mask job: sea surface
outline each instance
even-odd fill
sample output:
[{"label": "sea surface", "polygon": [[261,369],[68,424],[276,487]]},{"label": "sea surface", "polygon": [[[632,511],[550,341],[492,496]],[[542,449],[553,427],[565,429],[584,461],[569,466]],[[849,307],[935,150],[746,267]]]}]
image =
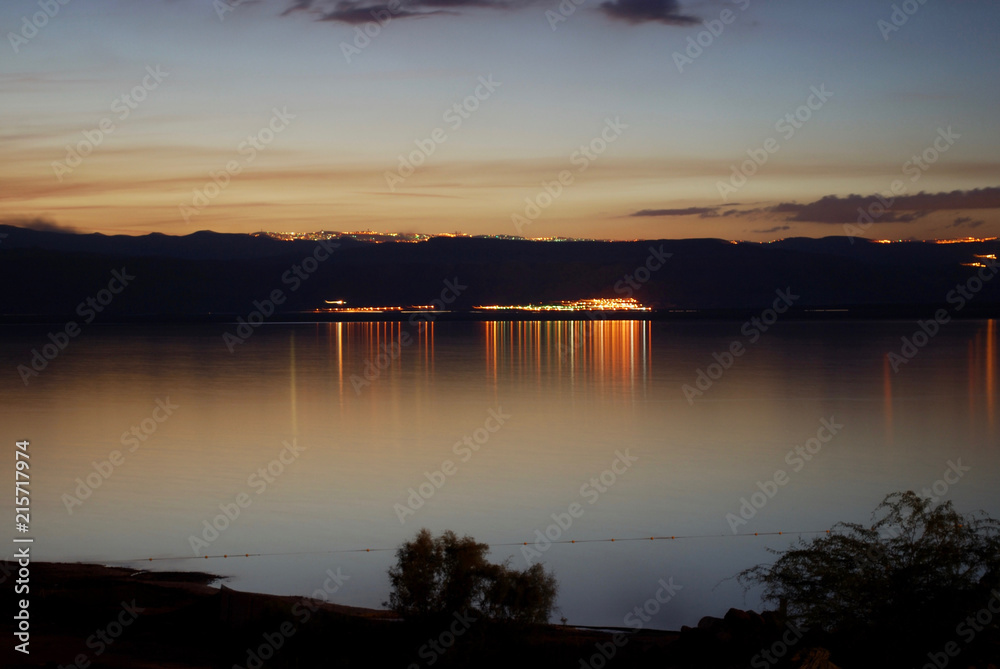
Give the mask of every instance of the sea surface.
[{"label": "sea surface", "polygon": [[[265,324],[230,351],[223,336],[232,326],[88,326],[26,383],[18,371],[58,326],[5,326],[0,332],[0,423],[12,477],[15,440],[30,439],[31,531],[36,560],[115,562],[160,570],[192,569],[224,574],[234,589],[307,595],[328,586],[338,603],[376,607],[386,600],[394,548],[425,526],[436,533],[449,529],[492,545],[491,558],[519,568],[542,561],[559,581],[558,614],[576,625],[620,626],[636,607],[646,607],[649,628],[674,629],[733,607],[760,607],[759,592],[745,592],[732,577],[744,568],[775,559],[766,549],[782,549],[845,521],[866,522],[886,493],[911,489],[1000,517],[1000,452],[996,321],[950,322],[900,363],[901,337],[913,337],[915,322],[777,322],[765,332],[739,322],[577,321],[573,322]],[[3,516],[13,520],[12,495],[3,494]]]}]

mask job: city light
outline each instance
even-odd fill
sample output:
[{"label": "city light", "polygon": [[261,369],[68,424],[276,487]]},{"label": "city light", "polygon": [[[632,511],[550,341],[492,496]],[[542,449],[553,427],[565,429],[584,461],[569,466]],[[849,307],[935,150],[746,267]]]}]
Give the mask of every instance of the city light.
[{"label": "city light", "polygon": [[562,301],[550,304],[506,305],[483,305],[472,307],[476,310],[493,311],[527,311],[536,312],[559,311],[641,311],[645,312],[652,311],[651,307],[644,306],[634,298],[595,298],[570,301]]},{"label": "city light", "polygon": [[965,237],[967,238],[929,240],[936,244],[945,244],[968,243],[995,241],[997,237],[978,238],[970,237]]},{"label": "city light", "polygon": [[313,313],[357,313],[374,314],[390,312],[401,312],[405,313],[414,312],[430,312],[439,311],[440,309],[433,305],[417,305],[401,306],[397,305],[383,306],[345,306],[347,301],[341,300],[324,300],[325,304],[338,305],[330,307],[313,309]]}]

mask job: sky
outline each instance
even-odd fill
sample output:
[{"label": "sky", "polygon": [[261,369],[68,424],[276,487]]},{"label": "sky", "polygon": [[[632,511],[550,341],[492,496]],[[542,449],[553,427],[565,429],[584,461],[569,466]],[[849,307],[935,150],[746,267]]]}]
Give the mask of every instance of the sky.
[{"label": "sky", "polygon": [[1000,3],[990,0],[690,0],[91,0],[4,0],[0,10],[0,223],[113,234],[346,230],[582,237],[609,239],[714,237],[763,241],[783,237],[844,235],[910,239],[1000,236],[1000,71],[995,36],[1000,33]]}]

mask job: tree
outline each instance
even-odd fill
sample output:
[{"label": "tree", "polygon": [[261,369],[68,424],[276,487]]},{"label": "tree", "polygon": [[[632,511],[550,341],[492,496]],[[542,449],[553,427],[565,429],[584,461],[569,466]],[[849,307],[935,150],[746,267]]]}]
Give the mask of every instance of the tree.
[{"label": "tree", "polygon": [[523,571],[512,570],[506,562],[500,565],[492,565],[487,577],[488,583],[483,604],[485,616],[495,620],[522,623],[546,623],[550,617],[558,588],[554,575],[545,572],[541,564],[536,564]]},{"label": "tree", "polygon": [[416,619],[450,615],[456,612],[475,612],[489,620],[528,623],[542,623],[547,621],[553,609],[557,590],[556,578],[537,564],[522,572],[511,568],[508,561],[493,565],[485,557],[490,547],[467,536],[460,539],[450,530],[435,539],[427,529],[421,529],[413,540],[403,543],[396,551],[397,564],[388,570],[391,588],[388,605],[403,618]]},{"label": "tree", "polygon": [[936,505],[910,491],[889,494],[874,511],[870,528],[856,523],[838,523],[830,533],[782,551],[770,551],[781,556],[773,565],[759,565],[741,572],[736,578],[747,588],[763,585],[765,601],[779,603],[788,617],[799,625],[828,633],[848,646],[867,647],[869,655],[875,648],[899,661],[901,653],[912,651],[920,658],[934,644],[955,636],[956,626],[985,605],[1000,584],[1000,522],[980,512],[964,516],[955,511],[950,501]]}]

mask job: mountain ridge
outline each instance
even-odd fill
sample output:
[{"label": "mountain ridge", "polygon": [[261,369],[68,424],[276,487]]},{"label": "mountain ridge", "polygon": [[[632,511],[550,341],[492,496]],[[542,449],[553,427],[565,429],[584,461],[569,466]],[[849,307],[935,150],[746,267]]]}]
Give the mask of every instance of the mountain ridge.
[{"label": "mountain ridge", "polygon": [[286,294],[280,313],[308,313],[326,306],[325,300],[344,300],[351,306],[424,305],[440,295],[447,280],[463,286],[448,307],[461,312],[483,304],[519,305],[602,297],[632,297],[658,310],[747,310],[767,307],[779,288],[797,293],[796,309],[943,306],[954,287],[986,275],[972,301],[978,313],[1000,312],[1000,281],[992,281],[1000,245],[997,239],[945,244],[931,242],[881,243],[844,237],[794,238],[765,243],[704,239],[625,241],[542,241],[445,236],[416,243],[371,243],[345,238],[334,241],[278,240],[264,236],[201,231],[180,237],[156,233],[142,236],[76,234],[0,225],[0,276],[9,288],[0,302],[0,312],[9,321],[18,317],[73,314],[78,303],[107,285],[111,271],[125,268],[137,278],[105,309],[108,317],[160,316],[164,317],[247,313],[255,302],[280,289]]}]

